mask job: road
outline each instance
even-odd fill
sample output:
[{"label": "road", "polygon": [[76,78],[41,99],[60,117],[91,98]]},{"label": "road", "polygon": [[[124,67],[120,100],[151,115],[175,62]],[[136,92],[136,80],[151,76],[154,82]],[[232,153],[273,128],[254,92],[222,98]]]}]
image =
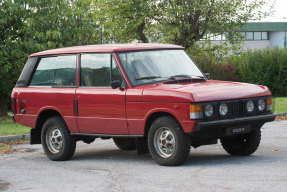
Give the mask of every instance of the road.
[{"label": "road", "polygon": [[127,152],[118,150],[111,140],[103,140],[99,139],[89,145],[82,143],[78,143],[75,155],[72,160],[64,162],[55,162],[51,161],[46,158],[40,145],[22,145],[16,146],[18,150],[17,152],[0,156],[0,191],[21,191],[44,192],[57,191],[61,192],[66,191],[98,191],[111,192],[115,191],[146,192],[157,192],[161,191],[170,192],[190,191],[194,192],[205,191],[220,192],[225,191],[272,192],[287,192],[287,121],[266,123],[262,129],[262,142],[258,149],[252,156],[246,157],[234,157],[230,156],[224,151],[220,145],[203,146],[196,149],[192,148],[189,159],[184,165],[177,167],[166,167],[160,166],[153,162],[150,155],[137,156],[135,151],[131,151]]}]

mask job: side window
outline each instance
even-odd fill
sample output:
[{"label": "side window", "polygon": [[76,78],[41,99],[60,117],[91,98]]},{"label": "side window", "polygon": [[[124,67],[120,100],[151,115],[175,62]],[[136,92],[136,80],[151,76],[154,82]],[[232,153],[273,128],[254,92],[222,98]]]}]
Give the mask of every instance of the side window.
[{"label": "side window", "polygon": [[76,86],[76,55],[65,55],[61,56],[57,56],[41,58],[31,81],[30,85],[43,86]]},{"label": "side window", "polygon": [[82,54],[81,57],[81,84],[82,86],[95,87],[105,87],[110,86],[110,62],[111,58],[110,54]]},{"label": "side window", "polygon": [[[92,54],[82,54],[81,57],[81,86],[92,87],[110,87],[111,79],[114,80],[118,80],[122,81],[122,77],[115,60],[112,56],[111,54],[107,53],[94,53]],[[112,65],[112,69],[111,71],[111,67]]]}]

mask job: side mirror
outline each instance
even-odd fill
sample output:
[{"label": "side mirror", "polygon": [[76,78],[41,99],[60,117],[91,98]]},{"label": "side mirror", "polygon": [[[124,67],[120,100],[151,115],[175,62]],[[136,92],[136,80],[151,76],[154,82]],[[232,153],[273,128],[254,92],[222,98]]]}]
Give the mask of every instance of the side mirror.
[{"label": "side mirror", "polygon": [[210,79],[210,73],[204,73],[204,74],[209,81]]},{"label": "side mirror", "polygon": [[115,80],[111,82],[111,85],[112,89],[115,89],[120,87],[121,85],[121,84],[120,80]]}]

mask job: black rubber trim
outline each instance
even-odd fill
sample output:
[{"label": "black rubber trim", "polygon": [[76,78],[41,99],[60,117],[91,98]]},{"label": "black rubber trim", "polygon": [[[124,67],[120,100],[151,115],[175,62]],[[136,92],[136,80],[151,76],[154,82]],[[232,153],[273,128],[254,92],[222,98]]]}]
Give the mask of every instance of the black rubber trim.
[{"label": "black rubber trim", "polygon": [[210,127],[217,126],[215,127],[227,125],[233,125],[237,123],[249,123],[255,121],[265,122],[269,122],[274,121],[274,120],[276,116],[275,114],[269,114],[265,115],[261,115],[248,117],[244,117],[240,118],[232,119],[219,120],[207,122],[198,122],[195,128],[195,132],[199,131],[204,127]]},{"label": "black rubber trim", "polygon": [[145,135],[123,135],[107,134],[98,134],[82,133],[71,133],[71,135],[75,135],[88,136],[104,137],[142,137]]},{"label": "black rubber trim", "polygon": [[79,116],[78,111],[78,102],[79,101],[75,100],[75,115],[78,117]]},{"label": "black rubber trim", "polygon": [[52,85],[51,88],[75,88],[78,86],[74,85]]},{"label": "black rubber trim", "polygon": [[35,70],[35,66],[37,66],[38,61],[38,57],[29,57],[25,65],[17,82],[15,86],[16,87],[26,87],[28,86],[32,76]]}]

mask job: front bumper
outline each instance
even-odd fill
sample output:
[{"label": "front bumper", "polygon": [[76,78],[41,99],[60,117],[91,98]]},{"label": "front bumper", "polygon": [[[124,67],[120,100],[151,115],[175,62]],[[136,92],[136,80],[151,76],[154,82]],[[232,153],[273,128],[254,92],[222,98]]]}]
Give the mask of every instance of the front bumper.
[{"label": "front bumper", "polygon": [[264,123],[274,121],[276,115],[272,114],[266,114],[264,115],[260,115],[247,117],[243,117],[234,119],[229,119],[210,121],[198,122],[195,127],[195,131],[189,134],[193,136],[194,136],[210,138],[218,138],[226,136],[228,136],[228,129],[231,128],[238,128],[242,127],[246,128],[244,133],[249,132],[255,129],[261,128]]}]

